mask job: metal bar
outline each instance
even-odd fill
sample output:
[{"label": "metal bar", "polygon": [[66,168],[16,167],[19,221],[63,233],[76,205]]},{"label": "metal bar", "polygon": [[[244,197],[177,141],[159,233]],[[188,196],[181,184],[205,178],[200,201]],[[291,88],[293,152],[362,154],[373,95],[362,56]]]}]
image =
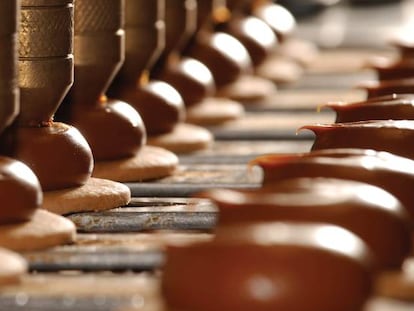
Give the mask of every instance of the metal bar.
[{"label": "metal bar", "polygon": [[88,272],[97,271],[149,271],[162,267],[164,260],[164,253],[160,250],[135,251],[117,250],[112,251],[98,250],[89,251],[77,249],[69,250],[60,249],[46,252],[32,252],[23,254],[29,264],[30,271],[45,272],[69,271],[76,270]]},{"label": "metal bar", "polygon": [[221,188],[244,189],[256,189],[260,187],[260,183],[241,183],[237,184],[221,183],[202,183],[196,184],[186,183],[174,184],[152,183],[125,183],[130,188],[132,196],[146,196],[169,197],[183,197],[190,196],[194,195],[199,192],[214,188]]},{"label": "metal bar", "polygon": [[127,212],[121,212],[112,211],[108,212],[86,213],[69,215],[69,218],[77,225],[78,232],[87,233],[107,233],[130,232],[137,232],[157,230],[211,230],[216,225],[216,212]]},{"label": "metal bar", "polygon": [[53,297],[42,297],[25,295],[24,293],[20,293],[10,296],[0,296],[0,310],[15,311],[49,311],[66,310],[89,311],[113,311],[117,310],[121,307],[131,305],[130,299],[100,296],[92,297],[77,297],[73,296]]}]

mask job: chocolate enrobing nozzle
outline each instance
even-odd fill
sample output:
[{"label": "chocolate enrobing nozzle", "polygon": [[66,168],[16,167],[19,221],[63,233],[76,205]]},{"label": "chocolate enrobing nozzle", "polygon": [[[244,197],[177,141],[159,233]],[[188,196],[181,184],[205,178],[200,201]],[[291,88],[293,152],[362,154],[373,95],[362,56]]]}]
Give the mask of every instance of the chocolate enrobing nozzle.
[{"label": "chocolate enrobing nozzle", "polygon": [[165,12],[165,5],[163,0],[126,0],[125,3],[125,31],[126,41],[125,62],[121,69],[119,77],[120,82],[131,85],[136,85],[144,70],[151,68],[162,52],[165,46],[165,24],[163,19]]},{"label": "chocolate enrobing nozzle", "polygon": [[0,15],[0,87],[0,132],[4,131],[4,128],[11,124],[18,112],[18,94],[19,94],[17,82],[17,55],[16,51],[17,41],[17,27],[18,1],[5,1],[1,4]]},{"label": "chocolate enrobing nozzle", "polygon": [[73,58],[72,53],[73,31],[73,0],[21,0],[21,15],[19,37],[19,47],[18,51],[19,57],[19,84],[21,92],[21,108],[18,120],[21,126],[35,126],[51,121],[54,113],[69,89],[73,82]]},{"label": "chocolate enrobing nozzle", "polygon": [[110,160],[134,156],[143,145],[146,137],[143,123],[138,113],[129,105],[123,101],[108,99],[104,95],[109,85],[118,71],[124,59],[124,33],[123,29],[124,9],[124,0],[77,0],[75,6],[75,27],[74,46],[75,80],[74,84],[57,115],[75,125],[87,139],[92,149],[95,160]]},{"label": "chocolate enrobing nozzle", "polygon": [[74,50],[75,72],[75,81],[69,95],[72,103],[95,106],[99,98],[104,93],[120,67],[124,59],[124,31],[122,30],[123,18],[122,10],[124,9],[122,0],[78,0],[75,4]]}]

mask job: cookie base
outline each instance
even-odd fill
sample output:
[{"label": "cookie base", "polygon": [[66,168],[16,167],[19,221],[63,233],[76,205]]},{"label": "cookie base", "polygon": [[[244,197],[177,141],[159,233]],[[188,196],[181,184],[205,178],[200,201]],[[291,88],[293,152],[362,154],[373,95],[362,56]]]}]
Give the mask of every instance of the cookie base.
[{"label": "cookie base", "polygon": [[187,108],[187,122],[194,124],[206,126],[217,125],[221,124],[228,121],[237,119],[241,118],[244,114],[244,109],[243,105],[235,101],[224,98],[213,97],[209,98],[206,98],[202,101],[192,106]]},{"label": "cookie base", "polygon": [[16,224],[4,225],[0,226],[0,246],[11,250],[19,252],[40,250],[60,245],[73,243],[75,241],[76,233],[75,225],[69,220],[61,216],[60,216],[41,209],[36,211],[32,219],[27,222]]},{"label": "cookie base", "polygon": [[94,178],[90,178],[87,184],[80,187],[54,191],[45,192],[42,208],[56,214],[63,215],[78,212],[105,210],[126,205],[130,200],[130,191],[128,187],[120,183],[104,179]]},{"label": "cookie base", "polygon": [[405,260],[402,270],[391,271],[387,271],[379,275],[375,283],[375,293],[376,295],[390,298],[398,300],[410,301],[414,301],[414,257],[410,257]]},{"label": "cookie base", "polygon": [[207,130],[203,128],[198,126],[185,123],[181,123],[176,125],[172,132],[165,134],[156,136],[148,137],[147,145],[162,147],[175,153],[189,153],[205,149],[211,145],[213,141],[213,137],[211,133]]},{"label": "cookie base", "polygon": [[135,157],[111,161],[104,161],[96,162],[94,167],[93,176],[97,178],[103,178],[123,182],[134,182],[150,180],[165,177],[173,174],[178,165],[178,159],[175,154],[167,150],[158,147],[150,146],[144,146]]},{"label": "cookie base", "polygon": [[224,87],[220,88],[217,92],[217,96],[222,97],[228,98],[245,103],[251,103],[256,101],[261,100],[267,96],[274,93],[277,89],[274,83],[267,79],[251,75],[244,75],[236,81]]},{"label": "cookie base", "polygon": [[272,81],[279,84],[288,84],[293,83],[297,81],[301,78],[304,73],[304,69],[295,61],[284,56],[275,55],[269,58],[261,65],[256,69],[256,74],[261,77]]},{"label": "cookie base", "polygon": [[20,282],[20,278],[26,273],[27,269],[27,264],[25,260],[19,255],[5,249],[0,249],[0,260],[1,264],[0,269],[0,286],[11,285],[17,284]]}]

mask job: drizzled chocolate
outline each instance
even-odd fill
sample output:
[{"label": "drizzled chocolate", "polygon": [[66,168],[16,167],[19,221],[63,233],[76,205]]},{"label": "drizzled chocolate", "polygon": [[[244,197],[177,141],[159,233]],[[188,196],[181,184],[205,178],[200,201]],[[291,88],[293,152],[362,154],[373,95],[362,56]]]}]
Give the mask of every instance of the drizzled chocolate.
[{"label": "drizzled chocolate", "polygon": [[376,97],[389,95],[396,94],[401,94],[414,93],[414,78],[409,78],[407,79],[403,79],[379,81],[373,81],[361,84],[359,87],[367,90],[367,95],[368,99],[374,98]]},{"label": "drizzled chocolate", "polygon": [[322,177],[342,179],[363,182],[382,188],[392,194],[401,202],[413,221],[414,217],[414,195],[411,190],[414,186],[414,161],[385,152],[378,152],[371,150],[359,149],[330,149],[301,154],[275,155],[262,156],[251,162],[258,165],[263,168],[264,175],[263,184],[266,186],[286,180],[294,178],[307,177]]},{"label": "drizzled chocolate", "polygon": [[324,107],[328,107],[332,109],[336,112],[336,122],[338,123],[373,120],[414,120],[414,98],[404,98],[392,99],[392,97],[388,97],[388,99],[380,100],[382,99],[352,103],[345,103],[339,102],[326,104]]},{"label": "drizzled chocolate", "polygon": [[414,121],[400,120],[381,120],[377,121],[365,121],[344,123],[311,125],[302,127],[302,129],[308,129],[313,131],[316,135],[315,141],[311,150],[338,148],[353,148],[372,149],[380,151],[386,151],[401,156],[414,159],[414,151],[410,146],[410,142],[414,141]]},{"label": "drizzled chocolate", "polygon": [[[372,250],[382,269],[399,267],[410,251],[411,245],[411,236],[409,226],[409,218],[403,207],[395,197],[380,188],[363,183],[353,181],[327,178],[295,178],[272,184],[260,189],[251,191],[211,190],[200,195],[212,199],[219,209],[219,226],[235,223],[243,223],[281,221],[318,222],[333,224],[345,228],[360,237]],[[370,226],[365,225],[368,218],[370,222]]]},{"label": "drizzled chocolate", "polygon": [[402,59],[397,61],[392,62],[380,63],[373,64],[373,69],[375,69],[379,80],[381,81],[388,80],[397,80],[414,77],[414,61],[410,59],[411,60],[406,60]]},{"label": "drizzled chocolate", "polygon": [[167,257],[162,276],[162,284],[163,294],[169,307],[178,310],[220,311],[225,310],[243,311],[288,310],[305,310],[309,311],[332,310],[342,311],[359,310],[369,295],[371,284],[370,274],[372,266],[370,253],[362,241],[350,232],[335,226],[286,222],[276,223],[222,226],[217,229],[214,241],[179,247],[170,247],[167,252]]}]

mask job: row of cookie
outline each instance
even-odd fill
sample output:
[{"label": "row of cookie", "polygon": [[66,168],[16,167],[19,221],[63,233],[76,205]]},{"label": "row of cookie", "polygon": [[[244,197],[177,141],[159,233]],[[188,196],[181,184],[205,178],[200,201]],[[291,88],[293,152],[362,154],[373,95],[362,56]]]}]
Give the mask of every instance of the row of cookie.
[{"label": "row of cookie", "polygon": [[[316,132],[316,141],[309,153],[266,155],[256,159],[250,164],[261,166],[264,172],[263,187],[251,191],[213,190],[200,194],[216,203],[219,209],[219,220],[213,241],[169,249],[163,276],[163,291],[167,304],[178,309],[215,310],[269,310],[279,308],[285,310],[361,310],[372,294],[383,294],[406,299],[413,299],[406,269],[409,264],[412,253],[413,199],[411,190],[414,180],[414,155],[409,145],[413,140],[414,121],[410,121],[414,103],[412,94],[401,94],[400,88],[390,88],[391,82],[381,82],[370,88],[369,97],[365,102],[326,104],[337,112],[337,123],[312,125],[302,127]],[[409,70],[399,61],[388,66],[388,72]],[[406,93],[413,90],[402,87]]]}]

